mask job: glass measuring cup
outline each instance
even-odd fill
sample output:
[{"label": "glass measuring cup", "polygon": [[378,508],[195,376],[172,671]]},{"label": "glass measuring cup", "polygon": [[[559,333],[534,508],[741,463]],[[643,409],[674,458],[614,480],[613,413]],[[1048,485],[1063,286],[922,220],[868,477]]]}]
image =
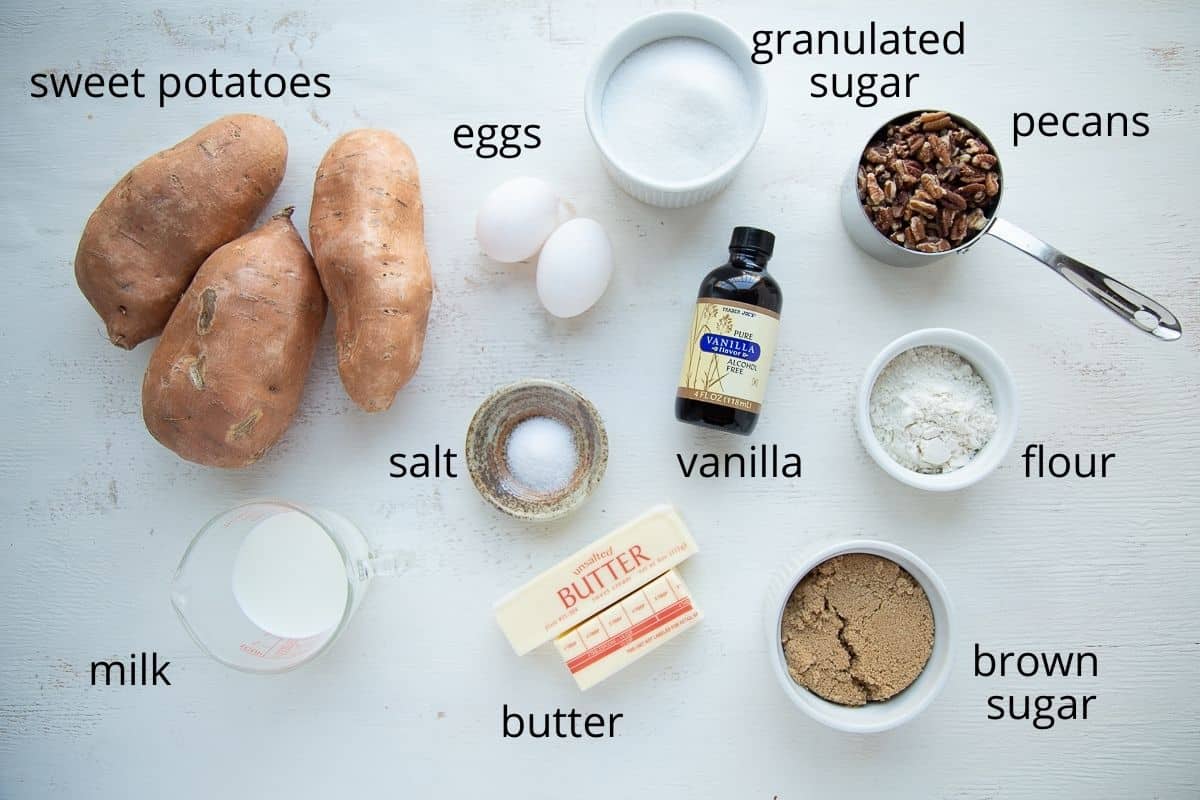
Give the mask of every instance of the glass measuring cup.
[{"label": "glass measuring cup", "polygon": [[[271,499],[248,502],[218,514],[198,532],[182,556],[171,585],[171,602],[185,629],[204,652],[225,665],[246,672],[265,674],[285,672],[304,664],[329,648],[343,631],[362,599],[373,577],[398,574],[400,561],[397,553],[374,551],[359,529],[338,514],[322,509],[304,507],[284,501]],[[295,635],[276,635],[252,621],[236,596],[234,576],[248,536],[267,521],[294,514],[316,535],[316,543],[330,553],[333,564],[339,559],[344,570],[345,600],[340,615],[334,614],[318,632]],[[323,537],[337,552],[333,557]]]},{"label": "glass measuring cup", "polygon": [[857,177],[860,155],[891,125],[905,123],[922,112],[914,111],[894,117],[876,130],[856,153],[856,159],[841,190],[841,213],[844,225],[852,241],[867,254],[886,264],[902,267],[922,266],[952,255],[965,253],[986,234],[994,237],[1042,262],[1082,292],[1140,330],[1164,341],[1178,340],[1183,333],[1178,318],[1161,304],[1121,282],[1063,253],[1052,246],[997,215],[1007,182],[1003,178],[999,154],[992,142],[974,123],[957,114],[950,115],[988,146],[990,152],[998,159],[993,171],[1002,179],[987,225],[958,246],[944,252],[928,253],[911,250],[897,243],[876,229],[858,196]]}]

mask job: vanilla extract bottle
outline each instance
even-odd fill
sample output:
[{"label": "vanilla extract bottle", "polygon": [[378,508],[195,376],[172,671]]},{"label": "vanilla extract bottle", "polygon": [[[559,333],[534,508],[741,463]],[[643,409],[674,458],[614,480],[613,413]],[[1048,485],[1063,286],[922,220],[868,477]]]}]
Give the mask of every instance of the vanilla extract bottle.
[{"label": "vanilla extract bottle", "polygon": [[712,270],[701,283],[675,401],[676,419],[691,424],[748,436],[754,430],[760,414],[776,342],[782,304],[782,290],[766,267],[773,253],[775,236],[766,230],[750,227],[735,227],[731,237],[728,262]]}]

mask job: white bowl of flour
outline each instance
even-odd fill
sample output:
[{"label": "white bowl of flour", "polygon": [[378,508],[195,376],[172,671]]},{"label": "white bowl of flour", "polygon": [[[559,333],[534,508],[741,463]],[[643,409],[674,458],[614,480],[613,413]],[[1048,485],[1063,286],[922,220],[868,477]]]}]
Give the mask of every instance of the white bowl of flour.
[{"label": "white bowl of flour", "polygon": [[616,35],[606,46],[593,65],[585,88],[585,114],[588,128],[609,174],[622,189],[640,201],[660,207],[679,208],[707,200],[727,185],[758,140],[766,120],[766,89],[760,70],[752,64],[750,49],[742,37],[718,19],[693,11],[665,11],[641,17]]},{"label": "white bowl of flour", "polygon": [[1016,432],[1019,404],[1013,376],[997,353],[978,338],[954,329],[933,328],[915,331],[897,339],[883,349],[868,368],[859,391],[856,419],[859,435],[867,452],[886,473],[909,486],[932,491],[953,491],[976,483],[997,467],[1011,447]]}]

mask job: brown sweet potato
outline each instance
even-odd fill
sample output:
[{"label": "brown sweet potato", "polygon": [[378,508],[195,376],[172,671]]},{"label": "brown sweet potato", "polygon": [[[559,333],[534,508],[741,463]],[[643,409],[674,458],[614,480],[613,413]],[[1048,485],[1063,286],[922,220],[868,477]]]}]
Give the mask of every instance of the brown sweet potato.
[{"label": "brown sweet potato", "polygon": [[367,412],[380,411],[389,408],[397,391],[410,379],[419,365],[434,285],[424,244],[423,211],[417,165],[409,148],[398,137],[384,130],[359,129],[341,136],[326,153],[316,175],[310,221],[310,237],[315,262],[336,321],[337,362],[341,379],[351,399]]},{"label": "brown sweet potato", "polygon": [[142,388],[143,418],[153,437],[184,459],[209,466],[244,467],[258,460],[283,434],[296,411],[326,311],[326,302],[313,261],[290,219],[292,208],[285,209],[258,229],[219,248],[203,264],[169,320],[148,365]]},{"label": "brown sweet potato", "polygon": [[75,273],[79,287],[105,323],[110,341],[128,350],[161,331],[198,268],[217,248],[250,230],[280,184],[286,166],[287,144],[283,131],[270,119],[243,113],[220,118],[173,147],[149,157],[126,174],[103,199],[86,224],[75,257]]}]

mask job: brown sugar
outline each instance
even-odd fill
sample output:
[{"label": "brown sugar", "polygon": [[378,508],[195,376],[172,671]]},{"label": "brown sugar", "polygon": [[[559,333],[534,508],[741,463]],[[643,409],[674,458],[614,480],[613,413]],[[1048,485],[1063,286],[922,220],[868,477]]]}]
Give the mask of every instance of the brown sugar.
[{"label": "brown sugar", "polygon": [[866,553],[854,553],[833,557],[811,570],[798,584],[785,607],[781,627],[781,640],[789,672],[795,681],[821,697],[843,705],[856,706],[889,699],[909,686],[922,672],[932,652],[934,629],[932,609],[923,589],[908,572],[889,559]]}]

